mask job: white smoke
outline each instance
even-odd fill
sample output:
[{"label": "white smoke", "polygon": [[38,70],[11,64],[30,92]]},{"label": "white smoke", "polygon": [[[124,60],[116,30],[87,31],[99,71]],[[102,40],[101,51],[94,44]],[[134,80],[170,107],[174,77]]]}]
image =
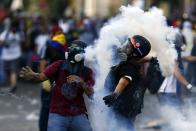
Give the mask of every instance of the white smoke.
[{"label": "white smoke", "polygon": [[175,37],[175,30],[171,27],[166,26],[166,19],[163,15],[162,11],[154,7],[147,12],[145,12],[141,9],[137,7],[127,6],[129,7],[122,6],[120,9],[120,14],[110,20],[101,30],[99,39],[95,42],[95,46],[88,47],[86,53],[86,59],[92,61],[96,61],[100,68],[106,70],[106,71],[99,71],[106,74],[108,73],[106,72],[113,63],[112,62],[113,46],[117,46],[117,47],[121,46],[124,41],[129,37],[135,35],[142,35],[150,41],[152,48],[152,52],[156,52],[159,59],[161,69],[164,76],[171,75],[173,73],[174,61],[176,59],[177,55],[175,50],[170,42],[174,41]]},{"label": "white smoke", "polygon": [[186,45],[185,49],[182,53],[182,56],[187,56],[191,55],[191,51],[193,47],[194,43],[194,32],[192,30],[192,25],[189,21],[185,21],[183,24],[182,34],[184,35],[186,41]]},{"label": "white smoke", "polygon": [[[127,6],[128,7],[122,6],[120,9],[120,13],[115,17],[109,20],[109,22],[103,26],[100,32],[100,37],[96,41],[94,46],[90,46],[86,49],[86,53],[85,57],[87,61],[91,62],[92,67],[95,69],[96,76],[95,93],[95,101],[89,104],[89,110],[91,122],[95,131],[108,131],[114,129],[120,131],[126,131],[126,129],[118,129],[123,126],[121,125],[112,118],[111,113],[108,117],[108,108],[104,104],[102,100],[104,95],[102,90],[104,86],[104,82],[107,74],[108,74],[110,68],[114,63],[112,59],[114,52],[114,47],[120,47],[125,41],[129,37],[135,35],[139,35],[143,36],[149,40],[151,44],[153,53],[154,51],[157,55],[160,63],[160,67],[163,74],[165,76],[171,75],[173,73],[174,61],[177,55],[176,52],[171,45],[172,45],[169,41],[173,41],[175,38],[175,31],[170,27],[166,26],[166,19],[163,15],[162,11],[156,8],[152,8],[147,12],[145,12],[141,9],[137,7]],[[113,123],[110,126],[109,123]]]},{"label": "white smoke", "polygon": [[173,131],[194,131],[196,130],[196,126],[195,124],[196,120],[195,116],[196,114],[195,105],[191,104],[192,102],[190,103],[186,103],[184,108],[177,109],[170,106],[162,106],[160,110],[163,118],[166,123],[166,127],[167,126]]}]

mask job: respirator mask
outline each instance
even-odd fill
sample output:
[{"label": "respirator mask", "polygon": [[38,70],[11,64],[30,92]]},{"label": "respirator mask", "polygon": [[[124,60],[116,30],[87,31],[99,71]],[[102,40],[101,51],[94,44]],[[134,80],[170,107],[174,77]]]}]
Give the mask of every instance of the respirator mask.
[{"label": "respirator mask", "polygon": [[140,59],[144,57],[150,52],[151,48],[150,42],[145,38],[144,37],[139,35],[135,35],[135,36],[128,38],[126,42],[122,44],[122,46],[120,48],[120,52],[122,52],[126,54],[127,56],[127,58],[136,58]]},{"label": "respirator mask", "polygon": [[78,63],[83,61],[84,60],[84,56],[85,50],[83,48],[73,45],[70,47],[69,46],[68,59],[69,59],[71,63]]}]

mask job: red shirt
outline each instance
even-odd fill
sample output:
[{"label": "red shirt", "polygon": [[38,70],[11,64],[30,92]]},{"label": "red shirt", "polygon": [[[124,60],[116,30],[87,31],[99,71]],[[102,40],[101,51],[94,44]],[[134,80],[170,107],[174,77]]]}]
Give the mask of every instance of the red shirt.
[{"label": "red shirt", "polygon": [[[44,72],[44,73],[49,79],[55,76],[55,84],[52,90],[52,96],[50,106],[50,112],[53,113],[57,113],[61,115],[78,115],[86,112],[86,107],[84,102],[83,95],[84,92],[82,88],[80,88],[77,94],[77,96],[72,99],[69,99],[63,95],[62,91],[63,85],[67,83],[67,82],[66,78],[70,75],[71,75],[68,70],[61,70],[61,65],[62,65],[64,61],[62,60],[58,60],[60,61],[57,61],[48,66]],[[85,71],[80,77],[91,87],[92,87],[94,83],[93,74],[92,70],[90,68],[86,67],[85,66]]]}]

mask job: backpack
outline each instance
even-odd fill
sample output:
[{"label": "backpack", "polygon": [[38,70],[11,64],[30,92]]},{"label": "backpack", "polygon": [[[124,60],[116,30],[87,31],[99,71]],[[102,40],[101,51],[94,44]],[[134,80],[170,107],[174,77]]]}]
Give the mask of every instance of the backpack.
[{"label": "backpack", "polygon": [[147,71],[146,78],[147,87],[150,93],[152,94],[156,94],[158,91],[161,85],[164,80],[164,78],[161,73],[161,71],[159,65],[160,64],[156,64],[150,63]]}]

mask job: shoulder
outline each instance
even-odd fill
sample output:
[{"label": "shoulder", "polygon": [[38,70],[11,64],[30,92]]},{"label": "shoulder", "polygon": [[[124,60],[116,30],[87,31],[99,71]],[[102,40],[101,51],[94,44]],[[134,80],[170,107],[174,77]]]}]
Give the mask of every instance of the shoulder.
[{"label": "shoulder", "polygon": [[122,65],[121,65],[119,69],[119,74],[133,77],[136,76],[138,76],[140,72],[140,67],[141,66],[130,63],[126,63]]},{"label": "shoulder", "polygon": [[67,61],[64,60],[58,60],[54,62],[61,64]]},{"label": "shoulder", "polygon": [[121,63],[117,66],[115,67],[119,70],[129,70],[135,68],[135,66],[133,64],[129,63]]},{"label": "shoulder", "polygon": [[64,63],[64,60],[56,60],[58,61],[54,61],[51,65],[52,66],[59,66]]},{"label": "shoulder", "polygon": [[61,65],[62,65],[63,61],[64,60],[59,60],[54,62],[48,66],[47,67],[44,72],[45,72],[46,75],[49,76],[54,73],[58,71],[59,70]]}]

